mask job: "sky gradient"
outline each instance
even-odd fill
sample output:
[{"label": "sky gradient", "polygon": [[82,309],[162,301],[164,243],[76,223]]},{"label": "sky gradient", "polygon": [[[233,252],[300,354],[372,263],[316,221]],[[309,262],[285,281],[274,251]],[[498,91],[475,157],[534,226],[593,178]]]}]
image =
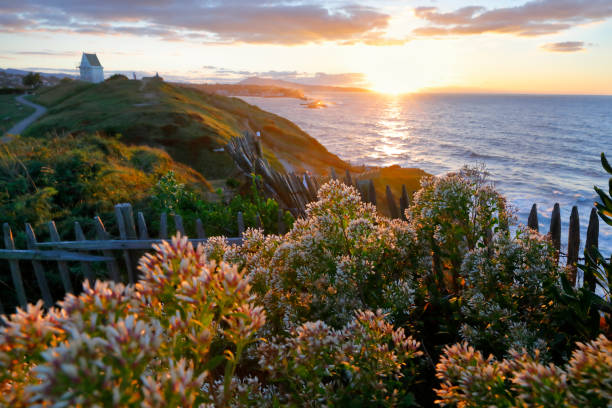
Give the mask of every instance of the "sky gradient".
[{"label": "sky gradient", "polygon": [[317,1],[175,0],[3,0],[0,4],[0,67],[76,73],[81,51],[97,53],[107,73],[118,72],[158,73],[169,79],[202,82],[231,82],[254,75],[312,83],[368,87],[385,92],[410,92],[432,89],[458,91],[571,94],[612,94],[612,0],[523,0],[469,1],[449,0]]}]

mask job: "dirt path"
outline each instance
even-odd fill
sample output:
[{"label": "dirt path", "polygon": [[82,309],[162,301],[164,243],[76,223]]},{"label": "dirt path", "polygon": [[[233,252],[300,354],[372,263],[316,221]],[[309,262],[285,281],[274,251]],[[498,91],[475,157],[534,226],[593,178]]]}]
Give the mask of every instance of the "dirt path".
[{"label": "dirt path", "polygon": [[40,105],[31,102],[25,99],[25,95],[20,95],[15,98],[18,103],[32,107],[36,111],[26,118],[16,124],[10,129],[6,132],[5,136],[0,139],[3,142],[10,140],[10,135],[20,134],[31,124],[46,113],[47,109]]}]

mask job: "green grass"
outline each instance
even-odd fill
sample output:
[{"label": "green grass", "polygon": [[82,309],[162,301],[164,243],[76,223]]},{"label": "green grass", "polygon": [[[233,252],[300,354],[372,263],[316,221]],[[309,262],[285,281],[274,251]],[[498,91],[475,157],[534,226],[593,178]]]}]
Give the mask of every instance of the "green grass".
[{"label": "green grass", "polygon": [[26,131],[26,136],[42,136],[49,132],[91,133],[98,132],[108,135],[121,134],[121,140],[129,144],[147,145],[163,148],[175,159],[192,167],[208,178],[214,179],[227,177],[233,169],[233,162],[226,153],[214,151],[223,147],[231,137],[240,135],[244,131],[262,131],[264,154],[277,168],[283,162],[298,170],[327,171],[332,166],[340,169],[348,167],[346,163],[330,153],[318,142],[289,121],[276,115],[266,112],[239,99],[210,94],[157,81],[131,81],[109,81],[99,84],[86,84],[78,81],[68,82],[40,91],[33,101],[49,107],[49,113]]},{"label": "green grass", "polygon": [[10,94],[0,95],[0,136],[2,135],[14,125],[34,112],[34,109],[28,106],[20,104],[15,100],[16,95]]},{"label": "green grass", "polygon": [[[65,81],[54,87],[42,89],[33,101],[49,107],[49,113],[27,129],[25,136],[41,137],[50,132],[66,132],[76,134],[97,132],[110,136],[119,135],[122,142],[134,145],[146,145],[163,149],[175,160],[189,166],[210,180],[226,179],[236,170],[232,159],[223,151],[219,151],[231,137],[241,135],[244,131],[261,132],[264,155],[276,169],[306,171],[326,175],[333,166],[340,175],[348,168],[355,173],[362,171],[339,158],[289,120],[262,110],[237,98],[221,96],[159,81],[121,80],[92,84],[76,81]],[[420,179],[425,173],[418,169],[402,169],[394,167],[371,172],[368,177],[374,180],[379,197],[384,197],[385,185],[389,184],[397,197],[401,191],[401,185],[405,184],[410,192],[418,189]]]}]

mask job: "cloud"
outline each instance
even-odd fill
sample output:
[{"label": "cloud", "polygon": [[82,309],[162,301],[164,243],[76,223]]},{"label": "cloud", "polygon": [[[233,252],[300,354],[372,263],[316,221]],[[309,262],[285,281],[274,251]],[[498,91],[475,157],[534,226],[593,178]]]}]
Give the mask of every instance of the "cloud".
[{"label": "cloud", "polygon": [[586,44],[581,41],[565,41],[567,42],[562,42],[548,43],[541,46],[541,48],[547,51],[552,52],[569,53],[581,51],[585,50]]},{"label": "cloud", "polygon": [[420,27],[414,30],[414,34],[421,36],[463,35],[489,33],[497,33],[531,37],[557,33],[577,25],[603,21],[612,16],[612,1],[608,0],[532,0],[520,6],[492,9],[476,6],[464,7],[451,12],[442,12],[436,7],[417,7],[414,11],[416,16],[429,22],[430,26]]},{"label": "cloud", "polygon": [[0,7],[0,14],[11,14],[11,18],[0,19],[0,31],[63,30],[71,32],[93,34],[126,34],[147,36],[172,40],[188,40],[219,44],[234,43],[273,44],[290,45],[327,42],[348,43],[362,42],[372,45],[402,44],[406,40],[386,38],[386,32],[391,16],[373,7],[333,2],[325,4],[279,0],[270,0],[263,2],[248,0],[225,0],[221,1],[179,0],[90,0],[7,0]]},{"label": "cloud", "polygon": [[307,85],[353,86],[365,86],[369,85],[366,76],[362,73],[344,73],[330,74],[322,72],[312,73],[293,71],[259,71],[237,70],[214,66],[202,66],[203,72],[193,72],[190,80],[196,80],[212,82],[237,82],[243,79],[256,76],[262,78],[290,81]]},{"label": "cloud", "polygon": [[67,51],[58,51],[44,50],[42,51],[21,51],[15,52],[12,54],[18,55],[41,56],[59,56],[68,57],[68,56],[72,57],[79,54],[79,53]]}]

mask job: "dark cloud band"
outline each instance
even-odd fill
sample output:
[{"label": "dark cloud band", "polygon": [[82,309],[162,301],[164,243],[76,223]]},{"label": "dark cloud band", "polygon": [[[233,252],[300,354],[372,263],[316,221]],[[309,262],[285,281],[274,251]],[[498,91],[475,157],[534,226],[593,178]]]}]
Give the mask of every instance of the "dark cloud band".
[{"label": "dark cloud band", "polygon": [[602,21],[612,16],[612,0],[533,0],[520,6],[494,9],[490,10],[479,6],[464,7],[454,11],[445,13],[434,7],[419,7],[415,9],[415,15],[429,22],[429,26],[417,28],[413,34],[425,36],[466,35],[472,34],[493,33],[511,34],[521,36],[537,36],[557,33],[577,25]]},{"label": "dark cloud band", "polygon": [[95,34],[124,34],[143,35],[172,40],[186,40],[216,43],[232,43],[239,42],[261,44],[278,44],[289,45],[326,42],[362,42],[374,45],[388,44],[390,40],[401,44],[403,40],[391,40],[384,37],[391,16],[371,7],[345,4],[332,7],[316,3],[309,4],[274,0],[263,2],[248,0],[225,0],[221,1],[205,0],[131,0],[127,2],[123,0],[7,0],[0,4],[0,30],[18,32],[37,30],[60,31]]}]

